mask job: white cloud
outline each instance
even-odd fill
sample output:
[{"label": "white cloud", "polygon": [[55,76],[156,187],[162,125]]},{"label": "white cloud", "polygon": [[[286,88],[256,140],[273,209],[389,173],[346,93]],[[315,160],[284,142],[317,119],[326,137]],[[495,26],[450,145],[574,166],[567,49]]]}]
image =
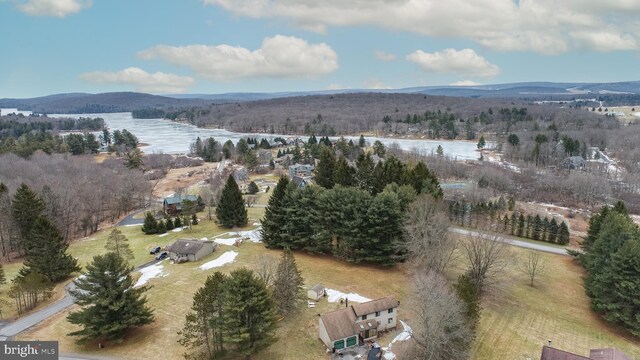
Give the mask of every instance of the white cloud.
[{"label": "white cloud", "polygon": [[89,0],[15,0],[16,6],[20,11],[28,15],[35,16],[47,16],[63,18],[65,16],[77,13],[86,8],[91,7],[93,1]]},{"label": "white cloud", "polygon": [[138,56],[143,59],[162,59],[174,65],[186,66],[204,78],[215,81],[232,81],[247,78],[302,78],[328,74],[338,69],[338,56],[326,43],[310,44],[302,39],[279,35],[263,39],[261,48],[252,51],[242,47],[237,47],[224,44],[215,46],[203,45],[171,46],[161,45],[139,52]]},{"label": "white cloud", "polygon": [[469,80],[460,80],[462,81],[457,81],[450,84],[448,85],[453,86],[477,86],[482,84]]},{"label": "white cloud", "polygon": [[383,61],[392,61],[396,59],[396,55],[392,53],[388,53],[383,51],[375,51],[375,55],[376,59]]},{"label": "white cloud", "polygon": [[364,81],[364,85],[365,89],[391,89],[393,88],[385,84],[380,80],[376,78],[371,78]]},{"label": "white cloud", "polygon": [[341,90],[350,89],[350,87],[347,87],[340,84],[332,83],[325,87],[325,90]]},{"label": "white cloud", "polygon": [[137,91],[155,93],[182,93],[186,91],[187,87],[192,86],[195,82],[194,78],[161,72],[149,73],[137,67],[130,67],[121,71],[115,72],[106,72],[98,71],[81,74],[80,78],[88,82],[107,84],[134,85]]},{"label": "white cloud", "polygon": [[[532,51],[548,54],[555,54],[578,49],[589,49],[598,51],[629,50],[640,49],[640,25],[637,20],[640,15],[640,5],[637,0],[561,0],[473,0],[349,0],[202,0],[204,4],[218,6],[237,15],[258,18],[289,18],[294,25],[314,32],[325,33],[330,26],[376,26],[389,29],[417,33],[432,37],[469,39],[489,48],[506,51]],[[598,38],[597,34],[604,30],[610,35]]]},{"label": "white cloud", "polygon": [[460,76],[483,77],[494,77],[500,73],[498,66],[490,63],[471,49],[467,49],[457,50],[449,48],[439,52],[429,53],[419,50],[407,56],[407,60],[411,61],[419,65],[421,69],[427,72],[446,74],[452,74]]}]

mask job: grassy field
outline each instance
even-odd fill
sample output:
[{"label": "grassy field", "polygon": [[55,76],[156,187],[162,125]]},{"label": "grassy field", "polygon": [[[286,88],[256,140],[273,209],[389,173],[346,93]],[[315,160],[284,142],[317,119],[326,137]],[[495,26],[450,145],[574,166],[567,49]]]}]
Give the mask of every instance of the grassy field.
[{"label": "grassy field", "polygon": [[[510,265],[504,269],[497,284],[484,296],[482,316],[473,350],[472,359],[512,359],[539,358],[542,345],[551,339],[555,347],[585,355],[592,347],[617,347],[633,357],[640,357],[640,341],[621,330],[604,323],[589,308],[589,302],[582,287],[584,270],[568,257],[542,253],[547,265],[547,272],[536,280],[536,287],[530,287],[526,278],[514,265],[528,250],[512,247]],[[219,270],[227,273],[241,266],[252,268],[261,254],[280,255],[280,251],[266,250],[262,244],[245,243],[239,247],[221,246],[215,253],[196,263],[174,264],[163,261],[165,276],[152,279],[149,284],[153,286],[148,294],[149,304],[155,310],[156,320],[153,324],[131,332],[122,344],[110,344],[100,351],[94,343],[79,347],[66,334],[75,328],[65,320],[67,313],[62,313],[21,335],[20,339],[58,339],[62,352],[92,353],[127,359],[156,359],[160,348],[165,359],[180,359],[184,350],[177,342],[177,331],[183,326],[184,316],[191,306],[192,295],[204,282],[207,275]],[[328,257],[296,253],[295,257],[308,287],[320,282],[327,287],[345,292],[353,292],[371,298],[392,294],[406,305],[409,277],[404,265],[388,268],[351,264]],[[298,313],[279,322],[276,342],[256,355],[254,359],[327,359],[323,346],[317,336],[318,314],[340,307],[323,299],[316,308],[302,307]],[[145,263],[153,258],[147,251],[155,245],[166,245],[181,237],[211,237],[227,231],[219,228],[211,221],[205,220],[191,230],[170,233],[162,238],[157,235],[143,235],[138,226],[121,228],[129,239],[136,257],[133,263],[137,265]],[[72,243],[69,251],[83,264],[88,263],[93,255],[104,252],[103,248],[108,230]],[[227,251],[238,251],[235,262],[205,272],[197,267],[203,263],[214,259]],[[250,225],[258,221],[264,211],[264,207],[249,208]],[[6,266],[9,279],[17,270],[20,264],[11,264]],[[401,306],[399,317],[411,324],[408,311]],[[465,270],[463,261],[460,257],[452,276]],[[265,205],[270,194],[258,194],[257,204]],[[395,333],[389,333],[380,342],[385,347]],[[264,180],[274,181],[278,179],[263,176]],[[201,213],[199,217],[204,219],[207,214]]]}]

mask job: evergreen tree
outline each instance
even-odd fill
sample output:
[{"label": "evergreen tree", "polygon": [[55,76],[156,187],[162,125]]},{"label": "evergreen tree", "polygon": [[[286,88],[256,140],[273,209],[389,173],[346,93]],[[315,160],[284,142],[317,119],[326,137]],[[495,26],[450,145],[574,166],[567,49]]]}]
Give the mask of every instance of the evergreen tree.
[{"label": "evergreen tree", "polygon": [[223,286],[226,279],[225,275],[216,271],[213,275],[208,276],[203,286],[194,294],[191,310],[186,316],[185,324],[182,330],[177,333],[181,338],[177,341],[183,346],[193,349],[196,355],[203,346],[206,350],[208,359],[213,359],[216,353],[221,352],[224,348],[222,321],[224,298]]},{"label": "evergreen tree", "polygon": [[278,247],[282,246],[282,237],[281,230],[287,220],[286,218],[285,197],[289,181],[285,176],[281,177],[270,198],[266,208],[264,217],[261,221],[262,226],[261,229],[262,240],[267,247],[270,248]]},{"label": "evergreen tree", "polygon": [[443,149],[441,145],[438,145],[437,149],[436,150],[436,154],[439,156],[443,156],[444,154],[444,153]]},{"label": "evergreen tree", "polygon": [[274,303],[265,285],[252,271],[245,268],[233,270],[224,284],[223,326],[225,343],[233,345],[236,351],[246,357],[255,351],[264,347],[273,341],[276,324]]},{"label": "evergreen tree", "polygon": [[535,217],[534,216],[532,231],[531,238],[534,240],[540,240],[542,224],[542,219],[537,213]]},{"label": "evergreen tree", "polygon": [[259,188],[258,187],[254,181],[253,182],[252,180],[248,186],[248,193],[252,195],[253,195],[259,192]]},{"label": "evergreen tree", "polygon": [[355,170],[351,167],[350,167],[348,163],[344,157],[340,157],[336,162],[334,173],[334,184],[338,185],[347,186],[351,186],[354,184]]},{"label": "evergreen tree", "polygon": [[12,202],[12,212],[13,218],[19,230],[22,239],[25,241],[30,234],[35,220],[43,214],[45,210],[45,206],[42,200],[24,183],[22,183],[15,193]]},{"label": "evergreen tree", "polygon": [[294,311],[302,298],[302,294],[304,281],[298,268],[294,257],[291,251],[287,248],[285,248],[278,265],[273,284],[273,295],[276,307],[281,315],[286,315]]},{"label": "evergreen tree", "polygon": [[543,241],[550,241],[548,240],[549,230],[549,221],[547,217],[545,217],[542,221],[542,223],[540,235],[540,240]]},{"label": "evergreen tree", "polygon": [[468,321],[472,329],[476,328],[480,318],[481,313],[480,300],[480,291],[475,284],[475,283],[467,273],[459,276],[457,281],[453,286],[458,296],[465,304],[465,313]]},{"label": "evergreen tree", "polygon": [[223,145],[222,152],[225,159],[229,159],[233,155],[235,148],[234,144],[233,144],[232,140],[229,140]]},{"label": "evergreen tree", "polygon": [[515,210],[515,206],[516,204],[515,200],[513,196],[511,196],[508,201],[508,211],[513,211]]},{"label": "evergreen tree", "polygon": [[358,145],[360,148],[364,148],[366,145],[366,141],[363,135],[361,135],[359,139]]},{"label": "evergreen tree", "polygon": [[157,221],[154,216],[153,213],[149,211],[145,213],[145,217],[144,222],[141,228],[142,231],[146,234],[153,234],[157,233],[157,229],[158,225]]},{"label": "evergreen tree", "polygon": [[558,241],[559,227],[555,218],[552,218],[550,222],[549,221],[548,232],[548,237],[547,241],[550,242],[554,243],[558,243]]},{"label": "evergreen tree", "polygon": [[510,235],[517,235],[517,231],[518,219],[517,213],[513,213],[510,220]]},{"label": "evergreen tree", "polygon": [[528,214],[526,218],[526,230],[524,236],[526,238],[532,238],[532,235],[534,223],[534,219],[532,215]]},{"label": "evergreen tree", "polygon": [[374,169],[375,165],[369,153],[365,154],[361,154],[358,158],[356,162],[355,184],[361,189],[366,191],[370,193],[370,194],[374,192]]},{"label": "evergreen tree", "polygon": [[118,229],[114,228],[109,235],[106,242],[105,247],[107,251],[116,253],[119,256],[126,260],[134,259],[134,255],[129,245],[127,237]]},{"label": "evergreen tree", "polygon": [[363,216],[357,220],[361,221],[361,231],[368,239],[356,247],[357,250],[353,260],[386,265],[391,265],[400,260],[397,249],[399,249],[402,241],[404,228],[403,223],[404,218],[401,210],[398,196],[394,193],[386,193],[384,192],[370,199],[369,203],[362,211]]},{"label": "evergreen tree", "polygon": [[484,149],[485,145],[486,147],[486,142],[484,136],[481,136],[478,142],[477,147],[479,149]]},{"label": "evergreen tree", "polygon": [[378,140],[376,140],[373,145],[373,153],[378,156],[380,157],[384,157],[386,153],[386,150],[384,144]]},{"label": "evergreen tree", "polygon": [[40,217],[34,223],[31,229],[29,239],[26,243],[25,260],[19,274],[23,277],[32,272],[38,273],[44,276],[49,282],[57,282],[67,277],[72,273],[80,270],[77,264],[77,260],[67,253],[68,245],[59,233],[58,229],[46,218]]},{"label": "evergreen tree", "polygon": [[321,186],[330,190],[335,184],[334,179],[335,172],[336,162],[335,156],[333,150],[323,147],[321,150],[320,155],[319,162],[316,169],[316,175],[314,179],[317,185]]},{"label": "evergreen tree", "polygon": [[558,233],[557,240],[558,243],[564,245],[568,244],[570,239],[570,234],[568,226],[567,227],[566,222],[562,222],[559,227]]},{"label": "evergreen tree", "polygon": [[192,214],[191,219],[191,224],[194,225],[198,225],[199,222],[196,214]]},{"label": "evergreen tree", "polygon": [[416,166],[407,173],[408,183],[412,185],[418,194],[422,193],[426,193],[431,195],[436,198],[442,198],[443,194],[436,176],[430,172],[426,165],[421,161],[416,164]]},{"label": "evergreen tree", "polygon": [[519,237],[523,237],[525,230],[526,223],[525,218],[523,214],[520,214],[520,215],[518,219],[517,232],[517,236]]},{"label": "evergreen tree", "polygon": [[164,234],[167,232],[166,223],[163,221],[159,221],[158,224],[157,229],[157,233],[160,234]]},{"label": "evergreen tree", "polygon": [[108,254],[94,256],[93,261],[87,267],[84,276],[75,280],[76,289],[70,291],[74,298],[74,302],[81,307],[81,310],[71,313],[67,318],[70,323],[82,326],[81,330],[70,332],[70,336],[80,336],[79,343],[105,336],[108,340],[121,341],[128,329],[145,325],[154,321],[154,317],[150,308],[147,307],[144,293],[148,290],[148,286],[134,287],[130,274],[133,269],[119,256],[115,253],[106,253]]},{"label": "evergreen tree", "polygon": [[228,228],[245,226],[248,222],[247,211],[245,207],[245,203],[239,188],[232,175],[230,175],[223,190],[216,209],[216,215],[218,223],[222,226]]},{"label": "evergreen tree", "polygon": [[173,218],[167,217],[169,218],[166,218],[164,222],[165,222],[165,227],[167,231],[173,230],[174,228],[174,223],[172,219]]},{"label": "evergreen tree", "polygon": [[181,228],[183,225],[182,219],[179,216],[175,218],[173,222],[174,224],[174,228]]}]

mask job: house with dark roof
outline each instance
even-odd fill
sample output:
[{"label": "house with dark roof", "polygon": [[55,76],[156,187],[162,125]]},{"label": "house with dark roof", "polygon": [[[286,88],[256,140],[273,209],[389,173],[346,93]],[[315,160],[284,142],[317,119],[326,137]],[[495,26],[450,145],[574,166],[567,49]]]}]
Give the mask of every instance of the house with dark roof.
[{"label": "house with dark roof", "polygon": [[165,248],[165,249],[169,254],[169,258],[173,260],[177,263],[189,261],[197,261],[212,253],[217,248],[217,244],[212,241],[206,241],[194,239],[179,239]]},{"label": "house with dark roof", "polygon": [[355,346],[363,342],[377,337],[380,332],[389,330],[396,327],[397,321],[397,309],[400,303],[392,295],[382,298],[359,304],[349,305],[345,308],[333,311],[320,315],[319,324],[319,337],[328,349],[334,351],[338,351]]},{"label": "house with dark roof", "polygon": [[302,177],[308,177],[312,175],[312,172],[314,168],[312,165],[308,164],[301,164],[297,163],[289,166],[289,174],[292,178],[297,176]]},{"label": "house with dark roof", "polygon": [[297,188],[303,189],[307,187],[308,186],[308,182],[305,178],[298,176],[294,176],[291,181]]},{"label": "house with dark roof", "polygon": [[195,195],[175,195],[175,196],[164,198],[163,203],[163,211],[167,214],[174,215],[180,212],[182,208],[182,204],[184,200],[188,200],[193,202],[197,204],[198,197]]},{"label": "house with dark roof", "polygon": [[621,351],[613,348],[599,349],[591,349],[588,357],[572,353],[544,345],[542,351],[541,360],[631,360],[631,358]]}]

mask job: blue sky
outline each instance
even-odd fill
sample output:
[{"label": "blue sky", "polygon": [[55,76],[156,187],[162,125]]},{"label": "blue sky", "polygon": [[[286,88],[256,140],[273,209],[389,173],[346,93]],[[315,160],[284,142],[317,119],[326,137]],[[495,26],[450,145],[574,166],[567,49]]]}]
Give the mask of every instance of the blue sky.
[{"label": "blue sky", "polygon": [[469,85],[529,81],[598,82],[640,80],[640,22],[640,1],[636,0],[519,0],[350,0],[64,0],[0,0],[0,43],[3,54],[0,58],[0,97],[28,97],[67,92],[140,91],[154,93],[203,93],[296,91],[341,88],[396,88],[429,85],[465,84]]}]

